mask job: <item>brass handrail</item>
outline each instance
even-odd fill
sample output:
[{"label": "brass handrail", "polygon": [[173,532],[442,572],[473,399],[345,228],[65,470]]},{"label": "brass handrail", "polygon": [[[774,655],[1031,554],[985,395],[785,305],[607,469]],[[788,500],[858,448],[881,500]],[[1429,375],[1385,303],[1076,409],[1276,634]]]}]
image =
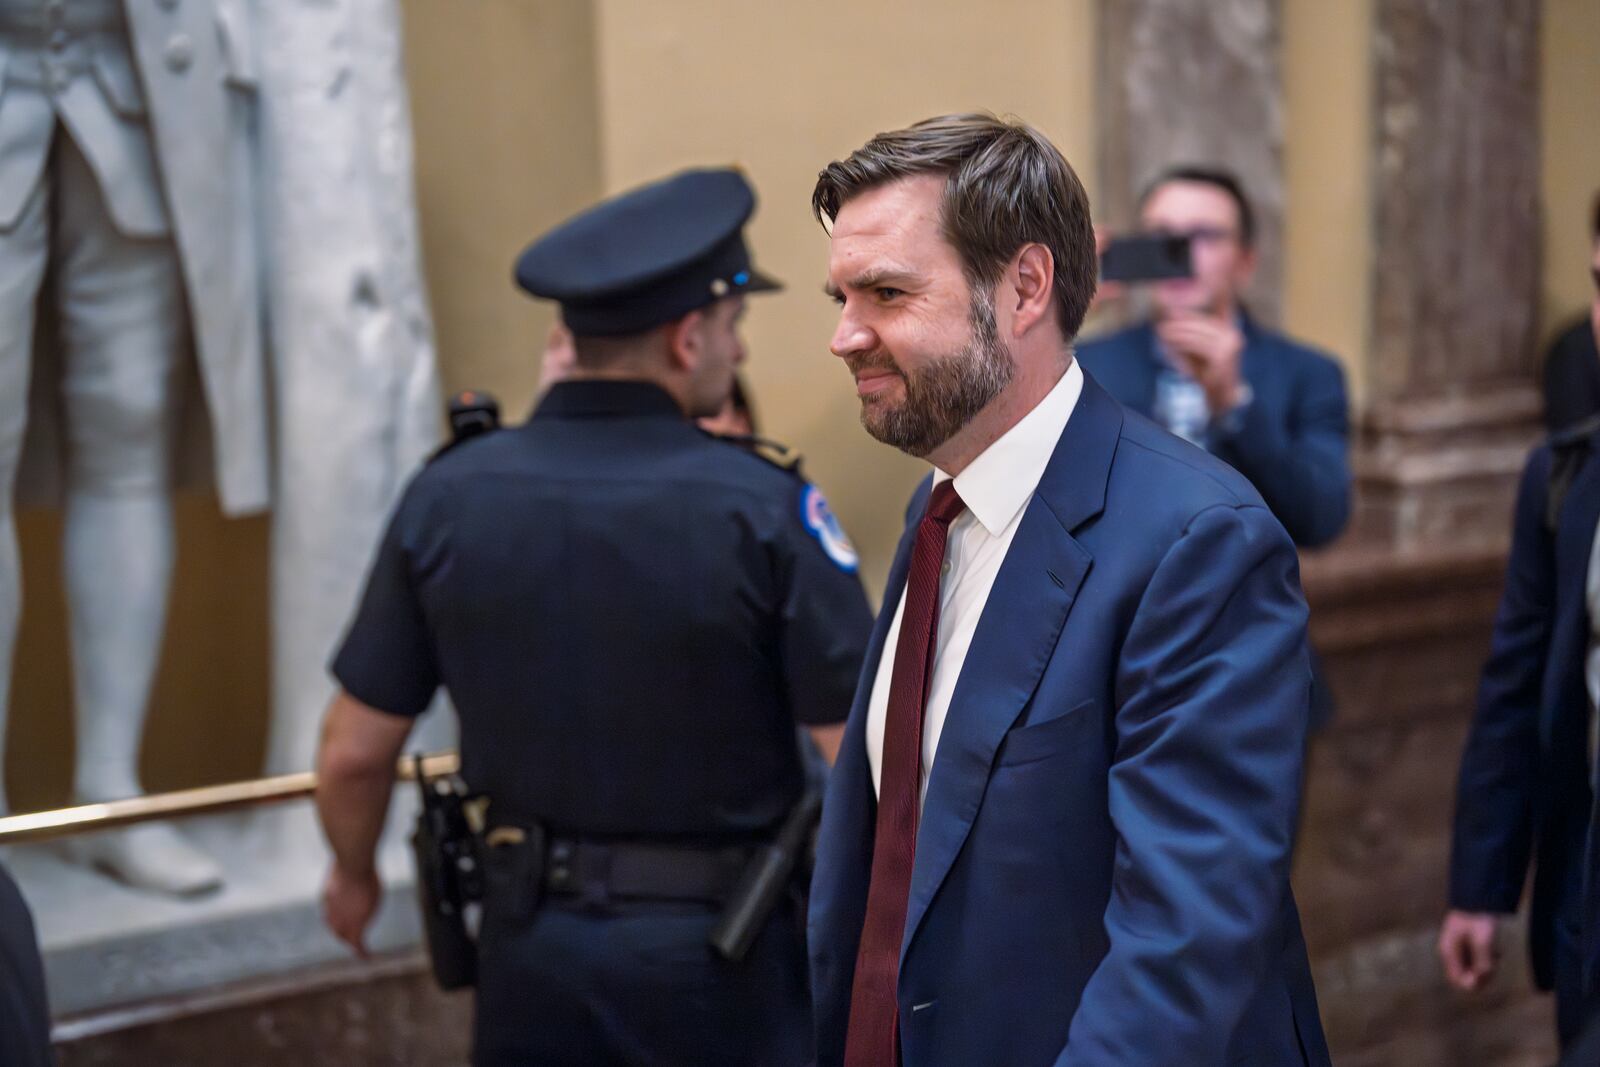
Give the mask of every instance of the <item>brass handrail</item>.
[{"label": "brass handrail", "polygon": [[[52,839],[161,819],[211,813],[272,804],[309,796],[316,790],[316,773],[308,771],[240,782],[234,782],[117,800],[0,817],[0,845]],[[422,774],[428,778],[456,773],[460,764],[455,752],[441,752],[423,756]],[[415,780],[414,757],[401,758],[396,773],[401,780]]]}]

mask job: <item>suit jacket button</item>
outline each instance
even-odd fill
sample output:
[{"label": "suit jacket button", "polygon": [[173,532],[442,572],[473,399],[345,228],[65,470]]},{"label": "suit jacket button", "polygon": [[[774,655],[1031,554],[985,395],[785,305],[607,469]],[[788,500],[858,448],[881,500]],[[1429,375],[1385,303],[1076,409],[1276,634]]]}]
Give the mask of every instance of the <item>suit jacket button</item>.
[{"label": "suit jacket button", "polygon": [[166,46],[165,55],[166,65],[174,72],[181,73],[187,70],[192,64],[194,57],[194,45],[188,36],[180,34],[171,38]]}]

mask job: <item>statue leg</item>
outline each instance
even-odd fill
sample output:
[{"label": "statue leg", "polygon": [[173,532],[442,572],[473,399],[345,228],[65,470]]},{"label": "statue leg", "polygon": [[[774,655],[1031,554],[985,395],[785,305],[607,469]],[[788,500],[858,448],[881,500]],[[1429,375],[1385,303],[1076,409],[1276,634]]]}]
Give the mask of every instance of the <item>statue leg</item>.
[{"label": "statue leg", "polygon": [[[174,555],[172,487],[187,347],[187,314],[177,252],[170,238],[132,239],[118,233],[105,210],[96,181],[70,137],[60,137],[55,152],[61,208],[55,215],[56,300],[62,344],[67,486],[63,563],[70,614],[77,721],[76,797],[86,802],[140,794],[138,758],[165,627]],[[172,893],[196,893],[221,884],[220,869],[167,824],[146,824],[84,840],[85,857],[130,884]]]},{"label": "statue leg", "polygon": [[38,295],[49,252],[48,209],[49,183],[41,182],[14,227],[0,234],[0,812],[9,811],[4,786],[5,739],[13,654],[20,616],[22,596],[20,562],[13,518],[16,473],[26,428],[35,317]]}]

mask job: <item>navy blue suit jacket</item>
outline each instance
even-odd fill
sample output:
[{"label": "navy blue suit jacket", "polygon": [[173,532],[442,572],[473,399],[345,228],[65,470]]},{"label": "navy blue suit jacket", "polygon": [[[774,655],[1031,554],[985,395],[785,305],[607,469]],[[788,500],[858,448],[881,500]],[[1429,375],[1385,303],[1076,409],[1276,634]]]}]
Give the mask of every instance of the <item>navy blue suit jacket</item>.
[{"label": "navy blue suit jacket", "polygon": [[[1511,913],[1517,910],[1532,859],[1535,871],[1529,934],[1536,978],[1547,989],[1557,980],[1555,953],[1558,937],[1583,934],[1592,940],[1600,925],[1600,903],[1581,901],[1583,862],[1592,819],[1587,757],[1589,704],[1583,668],[1591,632],[1585,589],[1592,545],[1600,515],[1600,432],[1572,442],[1588,456],[1569,485],[1552,534],[1547,521],[1554,451],[1549,443],[1535,449],[1525,468],[1517,498],[1511,554],[1488,659],[1482,673],[1476,713],[1463,754],[1458,789],[1450,880],[1450,906],[1467,911]],[[1584,945],[1584,966],[1595,964],[1594,945]]]},{"label": "navy blue suit jacket", "polygon": [[[1351,478],[1348,455],[1348,405],[1343,370],[1331,357],[1261,327],[1245,316],[1241,373],[1255,395],[1232,426],[1213,425],[1206,442],[1208,450],[1247,476],[1298,545],[1313,547],[1332,541],[1345,527],[1350,514]],[[1078,354],[1083,366],[1124,406],[1149,418],[1155,403],[1157,377],[1163,363],[1152,324],[1146,323],[1079,345]]]},{"label": "navy blue suit jacket", "polygon": [[[1328,1059],[1288,874],[1302,769],[1309,683],[1303,602],[1293,544],[1251,486],[1233,470],[1123,409],[1089,377],[1009,548],[963,665],[933,765],[921,818],[900,971],[899,999],[904,1067],[986,1064],[1086,1067],[1328,1064]],[[840,1065],[873,848],[876,803],[864,738],[868,698],[905,579],[911,542],[929,490],[925,481],[914,498],[826,800],[811,898],[810,938],[820,1066]]]}]

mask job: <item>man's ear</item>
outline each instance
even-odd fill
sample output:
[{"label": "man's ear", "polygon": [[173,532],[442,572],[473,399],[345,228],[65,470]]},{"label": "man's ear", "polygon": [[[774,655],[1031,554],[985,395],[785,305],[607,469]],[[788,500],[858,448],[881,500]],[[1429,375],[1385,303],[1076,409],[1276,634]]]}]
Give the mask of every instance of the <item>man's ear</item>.
[{"label": "man's ear", "polygon": [[1249,285],[1255,274],[1259,261],[1259,253],[1255,246],[1242,247],[1235,273],[1235,288],[1240,291],[1235,297],[1242,297],[1242,290]]},{"label": "man's ear", "polygon": [[673,370],[692,371],[698,366],[703,354],[703,330],[704,310],[695,310],[666,326],[670,361]]},{"label": "man's ear", "polygon": [[1013,335],[1020,337],[1051,315],[1053,303],[1054,264],[1051,252],[1043,244],[1029,243],[1018,252],[1006,276],[1007,285],[1013,306]]}]

